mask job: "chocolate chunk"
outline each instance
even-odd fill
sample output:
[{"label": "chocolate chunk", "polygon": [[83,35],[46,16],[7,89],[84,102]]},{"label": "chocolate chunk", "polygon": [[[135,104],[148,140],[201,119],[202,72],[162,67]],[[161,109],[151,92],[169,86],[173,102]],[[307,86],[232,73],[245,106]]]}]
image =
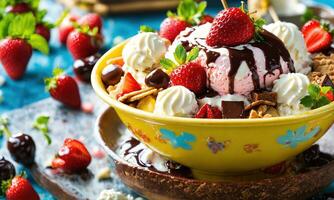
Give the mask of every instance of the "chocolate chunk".
[{"label": "chocolate chunk", "polygon": [[155,69],[146,76],[145,81],[145,82],[147,86],[157,88],[157,89],[162,88],[167,88],[169,84],[170,78],[163,70],[159,69]]},{"label": "chocolate chunk", "polygon": [[222,110],[223,118],[244,118],[244,102],[242,101],[222,101]]},{"label": "chocolate chunk", "polygon": [[273,92],[254,92],[250,95],[252,95],[252,101],[254,102],[262,100],[266,101],[270,101],[276,103],[277,101],[277,93]]},{"label": "chocolate chunk", "polygon": [[326,74],[321,81],[321,86],[323,87],[324,86],[328,86],[333,88],[334,90],[334,85],[332,81],[328,75]]},{"label": "chocolate chunk", "polygon": [[118,84],[121,79],[121,78],[124,74],[124,71],[120,68],[122,67],[115,65],[111,64],[109,65],[103,69],[102,74],[102,80],[106,86]]}]

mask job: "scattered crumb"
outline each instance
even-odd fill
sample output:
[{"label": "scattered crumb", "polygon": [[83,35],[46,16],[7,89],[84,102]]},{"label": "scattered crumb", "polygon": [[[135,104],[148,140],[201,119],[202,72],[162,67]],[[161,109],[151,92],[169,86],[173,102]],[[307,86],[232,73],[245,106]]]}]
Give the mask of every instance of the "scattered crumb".
[{"label": "scattered crumb", "polygon": [[111,169],[108,167],[104,167],[106,168],[103,168],[98,172],[96,176],[97,176],[97,178],[99,181],[109,179],[111,178]]},{"label": "scattered crumb", "polygon": [[114,46],[118,44],[119,44],[124,41],[124,38],[121,36],[116,36],[113,40],[113,44]]},{"label": "scattered crumb", "polygon": [[117,191],[113,189],[108,189],[110,190],[104,190],[101,192],[99,197],[98,200],[139,200],[143,198],[138,199],[140,198],[138,198],[134,199],[131,195],[127,195],[119,191]]},{"label": "scattered crumb", "polygon": [[5,84],[5,80],[4,76],[0,75],[0,86],[3,86]]},{"label": "scattered crumb", "polygon": [[95,158],[99,159],[103,159],[105,156],[105,152],[98,147],[94,147],[93,152],[92,150],[92,154]]},{"label": "scattered crumb", "polygon": [[94,109],[94,105],[91,103],[83,103],[81,107],[82,111],[86,113],[93,113]]}]

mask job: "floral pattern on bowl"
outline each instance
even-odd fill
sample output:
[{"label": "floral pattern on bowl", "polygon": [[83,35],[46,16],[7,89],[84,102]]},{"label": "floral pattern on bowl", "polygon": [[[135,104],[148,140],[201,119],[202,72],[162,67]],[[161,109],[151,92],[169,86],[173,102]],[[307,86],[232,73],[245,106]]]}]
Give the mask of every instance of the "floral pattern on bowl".
[{"label": "floral pattern on bowl", "polygon": [[307,126],[305,125],[297,129],[296,131],[288,130],[285,135],[280,136],[277,140],[278,143],[286,146],[291,148],[295,148],[297,147],[299,143],[305,142],[307,141],[316,135],[320,130],[320,126],[315,127],[315,128],[308,133],[306,132],[307,128]]},{"label": "floral pattern on bowl", "polygon": [[172,131],[165,129],[160,129],[162,136],[161,138],[169,141],[173,147],[174,148],[181,148],[187,150],[191,150],[192,148],[192,146],[188,143],[192,142],[194,142],[196,141],[196,137],[193,135],[189,133],[185,132],[181,132],[181,134],[179,135],[177,135]]}]

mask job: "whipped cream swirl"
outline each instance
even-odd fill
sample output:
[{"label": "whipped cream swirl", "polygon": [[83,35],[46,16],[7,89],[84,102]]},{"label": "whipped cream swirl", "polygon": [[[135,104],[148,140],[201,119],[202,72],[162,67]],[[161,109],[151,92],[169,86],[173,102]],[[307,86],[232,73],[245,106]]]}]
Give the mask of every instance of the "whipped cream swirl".
[{"label": "whipped cream swirl", "polygon": [[198,109],[198,105],[196,99],[195,94],[188,89],[182,86],[173,86],[169,88],[165,90],[164,90],[158,94],[156,101],[154,113],[159,115],[170,116],[185,117],[189,117],[196,113]]},{"label": "whipped cream swirl", "polygon": [[125,66],[133,68],[135,70],[143,72],[144,71],[154,67],[154,65],[159,63],[160,59],[163,57],[167,50],[166,42],[156,33],[147,32],[143,32],[138,34],[132,38],[130,40],[126,45],[123,50],[122,56],[124,60]]},{"label": "whipped cream swirl", "polygon": [[295,24],[284,22],[279,22],[281,21],[267,25],[263,28],[272,33],[282,40],[285,45],[290,53],[291,57],[294,61],[294,65],[296,70],[296,72],[300,73],[307,74],[311,71],[311,67],[309,66],[311,62],[311,60],[309,54],[308,54],[305,42],[301,32],[300,32],[298,28]]}]

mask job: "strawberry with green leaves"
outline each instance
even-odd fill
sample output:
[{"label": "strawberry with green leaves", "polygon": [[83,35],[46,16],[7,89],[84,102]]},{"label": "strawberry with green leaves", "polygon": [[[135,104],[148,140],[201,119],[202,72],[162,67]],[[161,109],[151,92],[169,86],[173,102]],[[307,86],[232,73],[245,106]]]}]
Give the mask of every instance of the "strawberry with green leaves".
[{"label": "strawberry with green leaves", "polygon": [[22,174],[21,176],[17,176],[10,180],[4,181],[1,184],[1,194],[4,194],[7,200],[39,200],[40,198],[39,196],[27,179],[25,179]]},{"label": "strawberry with green leaves", "polygon": [[199,51],[199,47],[194,47],[188,54],[185,49],[182,45],[178,45],[174,53],[174,58],[177,63],[169,59],[165,58],[160,61],[160,65],[168,71],[171,71],[170,78],[171,85],[179,85],[183,86],[187,88],[193,92],[198,95],[202,94],[206,90],[207,78],[206,72],[203,66],[198,63],[193,61],[198,57]]},{"label": "strawberry with green leaves", "polygon": [[177,9],[177,13],[172,13],[170,10],[167,14],[167,18],[161,23],[160,28],[160,36],[172,42],[174,41],[174,40],[180,32],[184,30],[188,27],[192,25],[200,24],[206,8],[207,4],[204,0],[200,3],[195,2],[197,1],[191,0],[182,0],[179,5]]},{"label": "strawberry with green leaves", "polygon": [[308,87],[308,95],[301,99],[301,104],[305,106],[306,107],[313,109],[319,108],[328,104],[334,101],[334,96],[333,94],[334,90],[332,87],[328,86],[324,86],[322,87],[315,84],[310,84]]},{"label": "strawberry with green leaves", "polygon": [[49,49],[46,39],[39,35],[35,33],[36,21],[35,16],[31,13],[27,13],[18,15],[8,14],[3,17],[0,22],[0,61],[3,66],[9,77],[15,80],[20,78],[24,75],[29,61],[32,55],[32,49],[36,49],[40,51],[45,54],[49,54]]},{"label": "strawberry with green leaves", "polygon": [[75,29],[73,24],[77,22],[79,19],[79,17],[75,15],[65,12],[64,12],[58,23],[59,23],[58,31],[58,35],[59,41],[60,43],[65,45],[67,40],[68,35]]},{"label": "strawberry with green leaves", "polygon": [[100,28],[96,27],[92,29],[87,25],[82,25],[84,26],[77,26],[76,29],[71,32],[68,36],[66,44],[69,51],[74,59],[83,59],[96,53],[99,51],[103,44],[103,38],[101,34],[99,33],[99,29]]},{"label": "strawberry with green leaves", "polygon": [[62,69],[58,68],[55,68],[53,72],[53,77],[45,79],[46,89],[54,99],[73,109],[80,109],[81,107],[81,99],[78,86],[75,80],[70,76],[64,74]]},{"label": "strawberry with green leaves", "polygon": [[317,20],[314,19],[309,21],[303,26],[302,31],[305,41],[307,48],[307,49],[310,53],[314,53],[319,52],[326,49],[332,44],[333,40],[333,36],[334,30],[330,30],[330,24],[326,22],[322,23]]},{"label": "strawberry with green leaves", "polygon": [[232,7],[228,8],[220,12],[215,18],[213,22],[209,33],[206,39],[206,43],[210,46],[216,47],[229,46],[235,46],[246,43],[253,39],[257,40],[259,36],[258,32],[262,30],[262,26],[266,23],[263,19],[254,20],[250,15],[247,9],[246,10],[243,2],[241,8]]}]

